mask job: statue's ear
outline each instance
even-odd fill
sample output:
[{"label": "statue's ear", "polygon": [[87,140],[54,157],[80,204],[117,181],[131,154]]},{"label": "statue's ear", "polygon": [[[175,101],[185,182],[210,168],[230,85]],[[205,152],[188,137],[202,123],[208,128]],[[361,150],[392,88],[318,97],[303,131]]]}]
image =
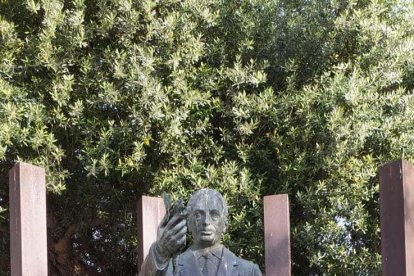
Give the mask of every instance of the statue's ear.
[{"label": "statue's ear", "polygon": [[192,214],[188,215],[186,222],[187,220],[187,227],[190,233],[192,233],[192,232],[194,225],[194,223],[191,215]]},{"label": "statue's ear", "polygon": [[224,234],[227,230],[228,224],[228,218],[226,215],[224,218],[224,227],[223,232]]}]

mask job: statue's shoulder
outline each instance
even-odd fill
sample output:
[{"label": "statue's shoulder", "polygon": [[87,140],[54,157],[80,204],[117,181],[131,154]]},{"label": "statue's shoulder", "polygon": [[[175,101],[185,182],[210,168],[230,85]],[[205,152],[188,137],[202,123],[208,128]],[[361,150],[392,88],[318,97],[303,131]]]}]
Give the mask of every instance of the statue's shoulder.
[{"label": "statue's shoulder", "polygon": [[194,255],[191,249],[189,248],[186,249],[186,250],[177,256],[177,259],[181,260],[185,260],[189,258],[192,258]]},{"label": "statue's shoulder", "polygon": [[238,267],[239,275],[252,275],[257,276],[262,275],[258,265],[250,261],[241,258],[236,256],[235,254],[228,249],[224,247],[223,257],[233,264],[233,265]]},{"label": "statue's shoulder", "polygon": [[176,257],[173,262],[174,262],[174,265],[178,267],[192,267],[196,265],[196,262],[195,257],[191,249],[189,248],[177,256]]},{"label": "statue's shoulder", "polygon": [[177,256],[173,261],[175,269],[175,271],[174,275],[198,275],[195,272],[199,270],[197,266],[196,260],[194,255],[191,249],[187,249],[187,250]]}]

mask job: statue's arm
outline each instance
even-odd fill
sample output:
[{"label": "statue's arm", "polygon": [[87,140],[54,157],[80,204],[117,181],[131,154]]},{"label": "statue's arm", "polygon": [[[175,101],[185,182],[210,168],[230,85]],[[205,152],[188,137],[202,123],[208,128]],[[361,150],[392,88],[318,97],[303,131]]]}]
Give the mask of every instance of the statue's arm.
[{"label": "statue's arm", "polygon": [[252,275],[257,276],[262,276],[262,274],[257,264],[254,264],[253,269],[253,271]]},{"label": "statue's arm", "polygon": [[185,245],[187,228],[186,225],[186,216],[178,213],[169,218],[168,213],[161,222],[158,228],[157,241],[153,243],[145,260],[141,268],[140,276],[168,276],[173,275],[172,257],[178,253],[180,249]]},{"label": "statue's arm", "polygon": [[161,254],[158,252],[157,247],[155,241],[150,248],[149,253],[141,267],[141,270],[139,276],[163,276],[172,275],[172,273],[171,258],[166,258],[168,259],[163,258]]}]

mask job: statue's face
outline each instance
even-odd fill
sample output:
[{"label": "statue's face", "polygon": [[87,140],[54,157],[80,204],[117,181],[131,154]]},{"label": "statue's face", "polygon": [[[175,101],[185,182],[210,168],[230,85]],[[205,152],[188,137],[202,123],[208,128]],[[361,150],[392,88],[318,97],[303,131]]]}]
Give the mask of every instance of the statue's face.
[{"label": "statue's face", "polygon": [[197,248],[205,248],[216,244],[220,242],[221,235],[225,232],[226,228],[226,219],[223,214],[223,207],[221,201],[216,197],[200,196],[197,201],[193,204],[189,219],[189,229],[192,233],[194,241],[194,246]]}]

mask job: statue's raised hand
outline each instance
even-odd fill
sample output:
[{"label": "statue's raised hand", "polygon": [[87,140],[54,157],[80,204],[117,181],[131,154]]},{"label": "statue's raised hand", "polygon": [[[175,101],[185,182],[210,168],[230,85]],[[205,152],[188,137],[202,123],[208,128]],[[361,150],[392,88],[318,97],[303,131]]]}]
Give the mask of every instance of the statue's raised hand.
[{"label": "statue's raised hand", "polygon": [[157,238],[156,244],[158,253],[165,259],[170,258],[176,254],[185,246],[186,242],[186,236],[187,230],[186,221],[186,217],[181,214],[177,213],[170,218],[170,216],[166,215],[161,222],[158,229]]}]

